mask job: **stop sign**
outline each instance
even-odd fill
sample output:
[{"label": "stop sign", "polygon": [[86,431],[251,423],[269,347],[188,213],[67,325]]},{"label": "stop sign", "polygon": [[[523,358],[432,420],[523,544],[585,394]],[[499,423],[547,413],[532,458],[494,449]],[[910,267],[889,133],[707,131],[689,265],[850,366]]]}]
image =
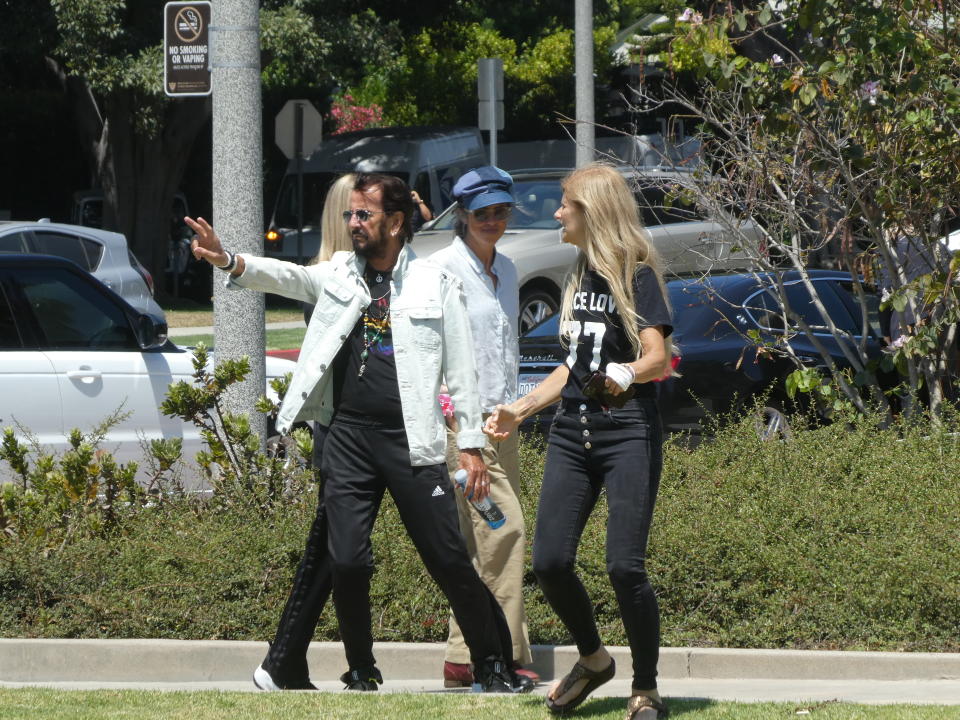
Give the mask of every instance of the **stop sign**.
[{"label": "stop sign", "polygon": [[302,114],[301,142],[299,146],[303,155],[309,155],[322,141],[322,117],[310,101],[305,99],[294,99],[288,101],[276,116],[275,121],[275,142],[288,159],[295,157],[298,145],[297,130],[297,115],[299,107]]}]

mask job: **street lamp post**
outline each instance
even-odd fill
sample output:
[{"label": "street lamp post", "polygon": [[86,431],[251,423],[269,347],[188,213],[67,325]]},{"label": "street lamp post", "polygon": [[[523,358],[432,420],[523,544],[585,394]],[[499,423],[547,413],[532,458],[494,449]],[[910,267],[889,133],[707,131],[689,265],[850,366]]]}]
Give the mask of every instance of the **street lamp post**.
[{"label": "street lamp post", "polygon": [[576,163],[578,167],[593,161],[595,152],[595,138],[593,36],[592,0],[575,0],[575,68],[576,106],[575,110],[576,130]]}]

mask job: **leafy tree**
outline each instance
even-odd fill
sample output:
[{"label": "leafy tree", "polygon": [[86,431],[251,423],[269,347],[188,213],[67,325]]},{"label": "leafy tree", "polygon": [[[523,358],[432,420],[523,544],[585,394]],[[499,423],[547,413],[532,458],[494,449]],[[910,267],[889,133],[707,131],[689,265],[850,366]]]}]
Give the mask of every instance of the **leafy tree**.
[{"label": "leafy tree", "polygon": [[[895,409],[919,399],[936,414],[946,397],[956,397],[956,330],[960,315],[960,296],[956,288],[958,261],[944,256],[944,220],[960,206],[960,127],[960,26],[957,6],[937,0],[787,0],[773,8],[769,2],[739,9],[726,6],[713,13],[687,12],[675,22],[669,67],[695,73],[701,80],[696,96],[668,84],[663,99],[678,104],[701,125],[701,138],[711,172],[700,173],[684,190],[715,209],[737,207],[743,212],[728,224],[753,254],[758,267],[770,272],[765,281],[783,301],[782,265],[801,273],[827,326],[809,328],[784,300],[784,324],[806,334],[816,346],[818,333],[828,332],[841,346],[852,370],[836,368],[825,353],[826,377],[798,362],[790,389],[809,391],[832,404],[851,404],[863,410],[870,401]],[[889,351],[881,361],[867,356],[863,338],[843,331],[830,320],[805,271],[816,264],[846,268],[854,274],[864,333],[872,319],[866,284],[885,276],[885,309],[907,311],[891,326]],[[904,381],[893,398],[883,396],[877,372],[897,368]],[[761,226],[764,244],[752,248],[742,220]],[[905,266],[906,254],[923,257],[928,265],[922,272]],[[790,355],[789,346],[782,342],[772,349]],[[914,249],[903,251],[903,237],[909,237]]]},{"label": "leafy tree", "polygon": [[[556,121],[558,114],[572,115],[574,102],[573,65],[573,30],[560,29],[520,45],[485,24],[469,23],[437,30],[427,29],[408,39],[396,64],[372,69],[360,86],[350,91],[360,104],[376,104],[384,108],[383,122],[388,125],[453,124],[475,124],[477,109],[477,59],[497,56],[504,61],[506,126],[505,136],[523,139],[557,135],[560,131]],[[614,37],[613,26],[595,29],[595,71],[599,77],[608,77],[616,70],[608,49]]]},{"label": "leafy tree", "polygon": [[[162,4],[145,0],[54,0],[38,3],[27,0],[4,0],[4,17],[12,20],[0,30],[4,61],[33,68],[41,63],[51,73],[69,104],[95,186],[101,187],[105,196],[104,225],[124,233],[137,254],[159,279],[165,266],[172,199],[181,183],[193,143],[209,122],[210,99],[165,97],[162,87]],[[346,3],[333,3],[335,12],[324,12],[319,3],[294,0],[264,0],[261,4],[262,79],[266,98],[274,104],[294,93],[326,99],[333,87],[358,78],[366,61],[383,61],[394,27]]]},{"label": "leafy tree", "polygon": [[72,108],[83,151],[104,194],[104,225],[125,233],[134,251],[157,276],[165,265],[172,199],[182,177],[194,139],[207,122],[211,106],[206,99],[167,100],[162,91],[162,6],[142,1],[127,3],[122,0],[53,0],[41,10],[55,29],[48,45],[42,49],[48,69],[55,75]]},{"label": "leafy tree", "polygon": [[[506,60],[509,128],[533,137],[557,132],[556,113],[572,114],[572,7],[562,0],[512,6],[481,0],[452,3],[435,0],[373,0],[360,9],[352,0],[260,0],[265,137],[272,136],[272,118],[289,96],[307,97],[327,113],[333,100],[349,92],[363,105],[383,104],[386,124],[475,123],[476,58],[498,55]],[[143,0],[0,0],[5,21],[0,28],[0,85],[22,87],[42,68],[67,100],[93,184],[105,191],[105,224],[124,233],[136,253],[160,281],[166,261],[170,201],[181,183],[195,139],[209,126],[209,99],[169,99],[162,94],[162,4]],[[606,51],[618,26],[675,0],[611,0],[595,3],[598,91],[601,101],[606,80],[616,72]]]}]

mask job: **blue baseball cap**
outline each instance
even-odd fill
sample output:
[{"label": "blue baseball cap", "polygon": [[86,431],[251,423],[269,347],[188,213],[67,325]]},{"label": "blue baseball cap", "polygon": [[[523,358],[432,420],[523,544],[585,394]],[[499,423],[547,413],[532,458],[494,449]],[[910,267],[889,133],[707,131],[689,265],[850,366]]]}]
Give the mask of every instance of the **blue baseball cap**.
[{"label": "blue baseball cap", "polygon": [[514,204],[515,200],[512,193],[513,181],[511,176],[505,171],[493,166],[483,166],[469,171],[459,178],[453,188],[453,197],[466,209],[471,211],[497,204],[507,203]]}]

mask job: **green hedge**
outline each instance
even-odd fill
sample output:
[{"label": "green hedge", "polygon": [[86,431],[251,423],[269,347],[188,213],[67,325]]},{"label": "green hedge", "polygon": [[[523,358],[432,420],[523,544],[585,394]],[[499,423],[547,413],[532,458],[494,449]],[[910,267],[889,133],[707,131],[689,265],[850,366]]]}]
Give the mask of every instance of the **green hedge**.
[{"label": "green hedge", "polygon": [[[663,645],[960,651],[960,496],[957,479],[960,462],[960,439],[945,427],[879,429],[865,421],[794,433],[792,441],[760,443],[749,422],[730,425],[712,442],[691,450],[669,444],[647,565],[661,602]],[[0,635],[11,637],[126,637],[266,640],[272,637],[314,511],[314,490],[263,510],[179,498],[150,507],[128,508],[110,528],[91,522],[60,535],[40,527],[9,525],[0,538]],[[373,540],[378,565],[371,591],[377,640],[440,641],[445,638],[447,611],[441,595],[422,568],[391,504],[386,498]],[[586,530],[578,562],[607,643],[626,644],[603,559],[605,510],[601,502]],[[567,643],[571,640],[541,596],[529,571],[525,585],[531,640],[536,643]],[[522,447],[523,499],[531,539],[543,454],[536,444]],[[332,608],[323,613],[318,639],[339,638]]]}]

